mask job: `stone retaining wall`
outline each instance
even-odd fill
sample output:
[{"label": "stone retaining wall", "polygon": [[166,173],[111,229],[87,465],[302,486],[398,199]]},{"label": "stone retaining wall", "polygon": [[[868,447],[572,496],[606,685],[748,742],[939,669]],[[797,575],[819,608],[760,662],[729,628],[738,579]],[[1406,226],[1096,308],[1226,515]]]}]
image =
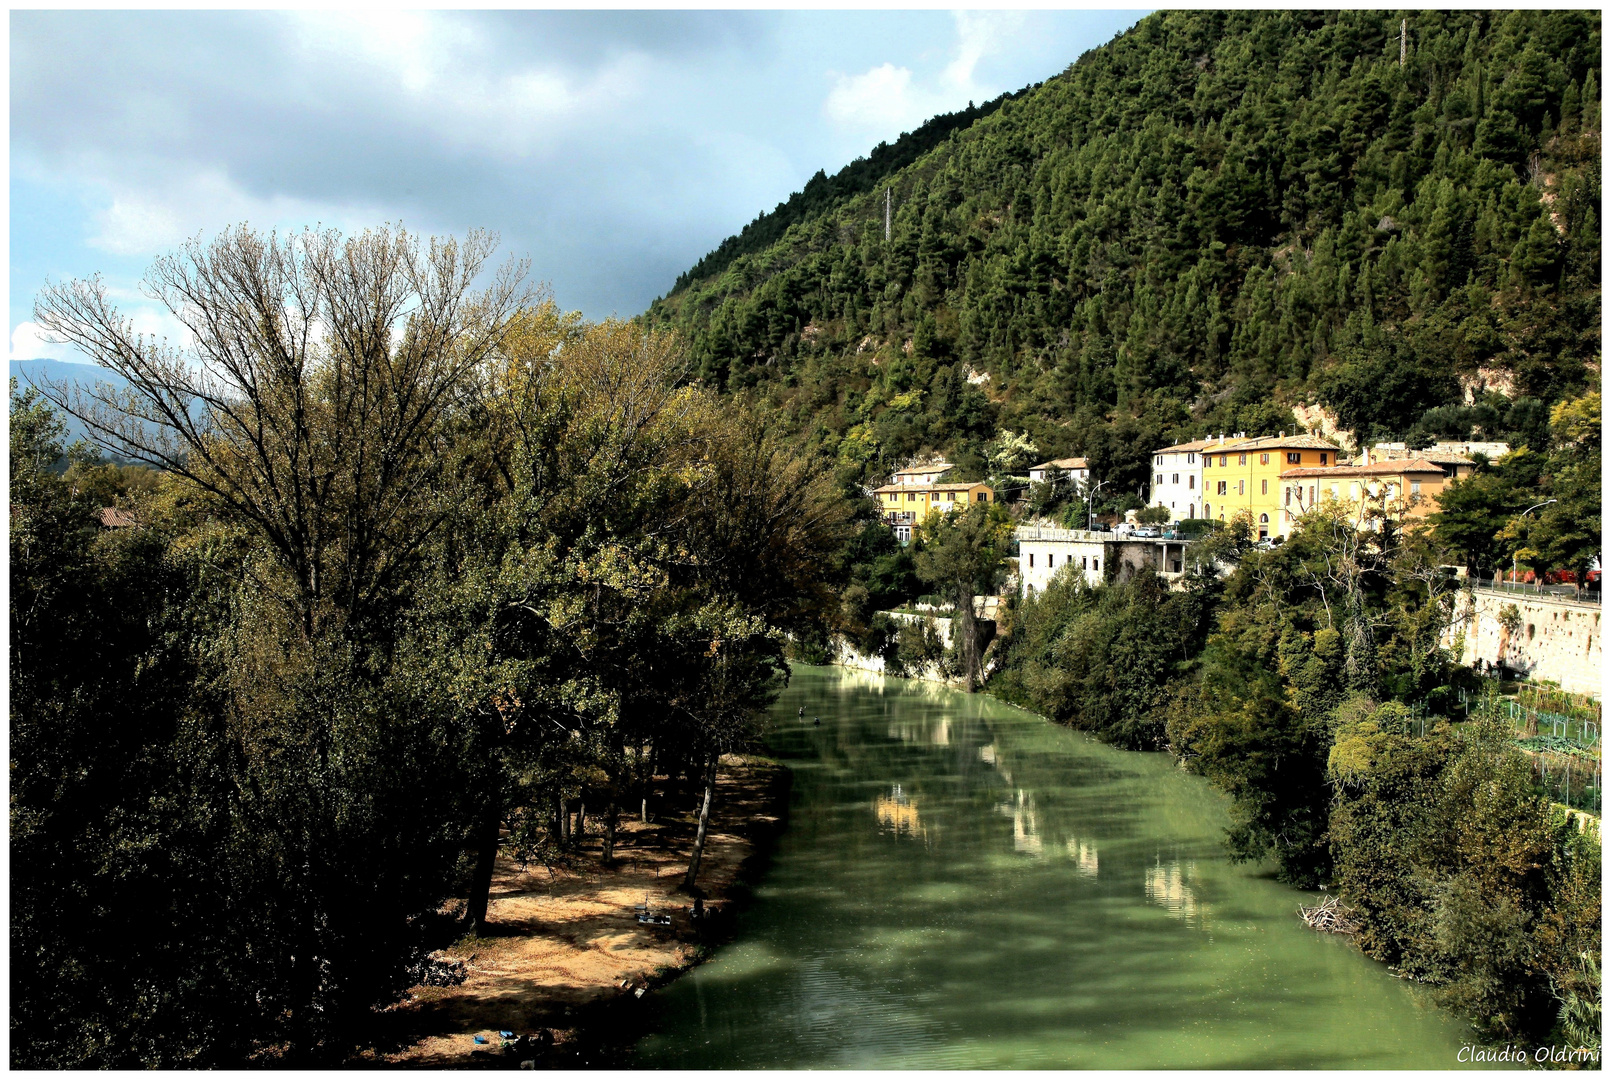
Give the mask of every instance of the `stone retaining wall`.
[{"label": "stone retaining wall", "polygon": [[[1552,681],[1568,692],[1602,695],[1601,607],[1557,596],[1503,593],[1477,589],[1465,594],[1458,603],[1456,617],[1445,640],[1452,648],[1458,640],[1462,647],[1460,661],[1469,666],[1483,660],[1486,666],[1502,665],[1536,680]],[[1514,634],[1501,623],[1502,614],[1508,605],[1514,605],[1520,622]]]}]

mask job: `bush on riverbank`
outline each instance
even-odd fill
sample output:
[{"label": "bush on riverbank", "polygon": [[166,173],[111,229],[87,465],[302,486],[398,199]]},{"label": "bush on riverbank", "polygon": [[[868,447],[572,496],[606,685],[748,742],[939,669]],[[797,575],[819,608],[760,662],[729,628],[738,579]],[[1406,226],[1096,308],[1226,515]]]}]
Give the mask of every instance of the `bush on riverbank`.
[{"label": "bush on riverbank", "polygon": [[1327,778],[1334,793],[1328,837],[1335,864],[1335,884],[1360,916],[1362,950],[1437,988],[1439,998],[1496,1038],[1535,1037],[1579,1045],[1585,1031],[1552,1030],[1569,1002],[1599,997],[1598,979],[1590,979],[1585,961],[1599,956],[1600,853],[1594,837],[1584,834],[1533,790],[1530,762],[1515,747],[1508,724],[1490,705],[1457,731],[1441,720],[1425,734],[1403,706],[1354,699],[1341,708]]}]

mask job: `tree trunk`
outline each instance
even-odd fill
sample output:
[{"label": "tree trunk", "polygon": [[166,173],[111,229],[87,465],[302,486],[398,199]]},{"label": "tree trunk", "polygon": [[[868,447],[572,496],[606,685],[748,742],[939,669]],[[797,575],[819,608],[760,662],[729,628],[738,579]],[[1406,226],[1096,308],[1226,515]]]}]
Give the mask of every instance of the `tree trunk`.
[{"label": "tree trunk", "polygon": [[688,869],[683,884],[684,890],[693,890],[707,836],[708,824],[716,775],[717,755],[711,754],[705,773],[705,782],[695,842]]},{"label": "tree trunk", "polygon": [[486,926],[491,884],[498,847],[500,818],[496,810],[491,810],[478,833],[477,840],[477,861],[466,906],[465,922],[475,933],[480,933]]},{"label": "tree trunk", "polygon": [[977,675],[977,637],[974,619],[972,590],[959,582],[957,610],[953,628],[954,634],[960,635],[959,650],[962,660],[965,688],[968,693],[973,692]]},{"label": "tree trunk", "polygon": [[574,839],[577,844],[581,844],[585,839],[586,806],[585,801],[579,801],[577,812]]},{"label": "tree trunk", "polygon": [[561,795],[557,797],[560,839],[561,846],[568,847],[570,842],[570,817],[568,800]]}]

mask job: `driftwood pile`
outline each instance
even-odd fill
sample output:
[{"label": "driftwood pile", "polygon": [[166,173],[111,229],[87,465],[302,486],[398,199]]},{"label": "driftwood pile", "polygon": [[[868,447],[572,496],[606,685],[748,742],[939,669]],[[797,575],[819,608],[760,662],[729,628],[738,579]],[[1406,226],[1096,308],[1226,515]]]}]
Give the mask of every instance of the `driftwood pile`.
[{"label": "driftwood pile", "polygon": [[1346,909],[1342,908],[1338,897],[1326,897],[1320,905],[1299,907],[1299,914],[1310,928],[1322,932],[1354,935],[1360,928]]}]

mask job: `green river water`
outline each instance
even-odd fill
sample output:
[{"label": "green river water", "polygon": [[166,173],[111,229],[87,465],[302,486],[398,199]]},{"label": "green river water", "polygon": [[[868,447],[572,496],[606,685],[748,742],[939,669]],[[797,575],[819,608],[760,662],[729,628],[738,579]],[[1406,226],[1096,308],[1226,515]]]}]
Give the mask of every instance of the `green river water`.
[{"label": "green river water", "polygon": [[798,667],[775,709],[767,745],[794,773],[789,824],[732,940],[714,958],[647,999],[651,1024],[632,1065],[672,1068],[1456,1068],[1466,1026],[1341,939],[1309,931],[1294,911],[1309,896],[1279,884],[1258,868],[1230,864],[1221,841],[1227,817],[1223,798],[1162,755],[1119,751],[988,697],[842,669]]}]

